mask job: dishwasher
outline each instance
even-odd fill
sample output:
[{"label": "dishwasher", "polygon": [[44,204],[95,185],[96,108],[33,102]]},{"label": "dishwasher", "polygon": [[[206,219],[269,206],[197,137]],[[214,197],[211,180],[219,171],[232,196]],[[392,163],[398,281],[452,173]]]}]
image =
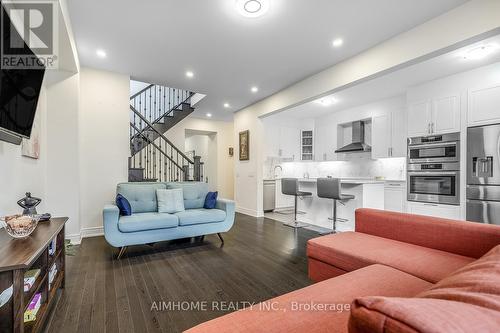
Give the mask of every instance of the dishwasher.
[{"label": "dishwasher", "polygon": [[263,208],[264,212],[270,212],[274,211],[276,203],[276,180],[264,180],[263,193]]}]

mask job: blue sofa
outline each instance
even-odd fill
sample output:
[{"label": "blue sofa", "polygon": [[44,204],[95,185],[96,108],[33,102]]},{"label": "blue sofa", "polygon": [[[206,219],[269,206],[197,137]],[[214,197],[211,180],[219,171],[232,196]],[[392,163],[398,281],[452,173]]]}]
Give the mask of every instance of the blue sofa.
[{"label": "blue sofa", "polygon": [[[104,234],[107,241],[110,245],[121,248],[118,257],[121,257],[127,246],[153,243],[155,242],[185,238],[208,235],[217,233],[222,240],[220,233],[229,231],[234,223],[235,215],[235,205],[233,201],[218,198],[215,209],[203,209],[206,195],[208,191],[208,184],[199,182],[183,182],[165,183],[155,182],[153,183],[121,183],[117,185],[117,192],[125,197],[130,203],[132,210],[132,216],[120,216],[118,206],[111,204],[104,207],[103,214]],[[158,213],[156,194],[156,189],[172,189],[175,188],[183,188],[185,211],[172,214],[164,213]]]}]

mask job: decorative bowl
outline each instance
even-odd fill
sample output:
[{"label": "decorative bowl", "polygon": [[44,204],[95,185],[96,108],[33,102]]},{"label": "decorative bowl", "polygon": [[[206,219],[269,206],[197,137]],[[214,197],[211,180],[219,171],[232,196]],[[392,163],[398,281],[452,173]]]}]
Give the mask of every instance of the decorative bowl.
[{"label": "decorative bowl", "polygon": [[5,229],[8,234],[12,237],[18,239],[22,239],[27,237],[35,230],[40,219],[40,215],[22,215],[18,214],[18,215],[5,216],[0,218],[4,223]]}]

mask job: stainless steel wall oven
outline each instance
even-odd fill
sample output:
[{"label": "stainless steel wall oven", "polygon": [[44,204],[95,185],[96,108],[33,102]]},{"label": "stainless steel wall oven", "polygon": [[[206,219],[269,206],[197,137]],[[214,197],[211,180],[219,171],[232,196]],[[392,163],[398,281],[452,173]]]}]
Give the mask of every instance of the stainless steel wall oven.
[{"label": "stainless steel wall oven", "polygon": [[408,138],[408,145],[407,189],[407,197],[409,201],[457,205],[460,204],[460,133],[452,133],[435,136]]}]

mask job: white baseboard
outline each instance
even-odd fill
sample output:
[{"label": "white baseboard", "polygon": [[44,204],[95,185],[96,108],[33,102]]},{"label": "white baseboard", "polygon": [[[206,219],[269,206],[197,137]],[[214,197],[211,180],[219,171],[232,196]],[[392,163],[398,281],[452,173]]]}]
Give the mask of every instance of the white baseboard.
[{"label": "white baseboard", "polygon": [[66,235],[66,239],[70,240],[71,244],[76,245],[82,244],[81,243],[82,239],[85,238],[101,236],[104,236],[103,227],[91,227],[89,228],[82,228],[79,234]]},{"label": "white baseboard", "polygon": [[103,236],[104,234],[103,227],[92,227],[88,228],[85,228],[81,229],[81,234],[82,238],[87,238],[92,237]]},{"label": "white baseboard", "polygon": [[264,216],[262,212],[260,213],[255,210],[242,207],[236,207],[236,212],[254,217],[262,217]]},{"label": "white baseboard", "polygon": [[74,234],[70,235],[65,235],[65,238],[68,240],[70,240],[70,243],[73,245],[77,245],[81,244],[81,234]]}]

